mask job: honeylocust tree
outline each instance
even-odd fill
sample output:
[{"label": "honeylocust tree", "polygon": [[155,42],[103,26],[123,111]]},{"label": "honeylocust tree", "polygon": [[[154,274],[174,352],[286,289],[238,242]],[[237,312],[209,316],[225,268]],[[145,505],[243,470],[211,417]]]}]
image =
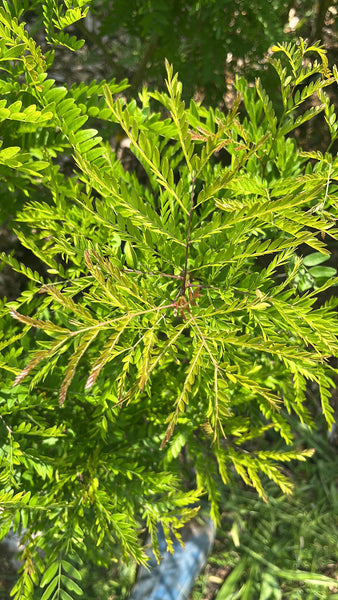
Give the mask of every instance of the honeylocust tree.
[{"label": "honeylocust tree", "polygon": [[[337,352],[336,299],[319,304],[318,295],[338,282],[328,271],[317,280],[302,257],[316,253],[328,257],[327,241],[335,238],[337,159],[329,152],[338,134],[334,110],[325,89],[338,81],[337,69],[330,71],[324,49],[300,39],[296,45],[276,44],[268,61],[280,80],[280,103],[274,107],[258,78],[252,87],[243,79],[236,80],[234,106],[227,113],[192,102],[187,107],[182,98],[182,86],[170,63],[166,63],[166,92],[146,90],[129,102],[122,96],[128,82],[105,81],[61,87],[47,74],[53,63],[53,46],[60,44],[76,51],[82,43],[63,30],[87,14],[88,2],[62,4],[45,1],[46,42],[51,49],[43,53],[25,25],[17,2],[0,8],[0,117],[4,128],[0,158],[2,185],[23,204],[12,227],[20,241],[40,261],[36,270],[3,253],[2,261],[27,277],[27,286],[20,297],[2,304],[1,475],[1,537],[12,527],[23,537],[22,568],[13,592],[14,598],[68,598],[81,594],[79,565],[86,558],[105,564],[124,557],[144,564],[143,531],[147,527],[157,553],[156,527],[162,523],[169,549],[184,523],[196,514],[201,496],[209,500],[212,518],[218,521],[219,486],[236,486],[240,478],[266,500],[265,483],[269,478],[288,495],[294,486],[282,465],[311,456],[312,448],[298,448],[288,416],[293,415],[309,429],[314,425],[305,394],[308,382],[317,386],[323,413],[329,426],[334,422],[329,393],[335,371],[330,360]],[[321,119],[328,136],[327,152],[302,151],[293,132],[311,119]],[[126,149],[112,148],[110,140],[118,125]],[[305,273],[308,285],[298,285]]]}]

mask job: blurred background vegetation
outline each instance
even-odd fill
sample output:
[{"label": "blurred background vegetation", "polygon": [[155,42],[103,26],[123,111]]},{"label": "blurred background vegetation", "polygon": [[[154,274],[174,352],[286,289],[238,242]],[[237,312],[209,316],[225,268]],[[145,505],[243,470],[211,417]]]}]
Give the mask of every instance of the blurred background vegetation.
[{"label": "blurred background vegetation", "polygon": [[[264,56],[271,45],[300,35],[315,41],[328,36],[326,24],[334,18],[336,10],[330,6],[330,0],[257,0],[253,2],[244,0],[130,0],[126,6],[125,0],[95,0],[89,16],[82,25],[82,33],[88,44],[88,59],[95,60],[95,53],[101,50],[104,68],[119,79],[128,77],[131,85],[130,94],[134,95],[144,83],[154,86],[163,86],[163,66],[165,57],[173,65],[184,85],[184,92],[187,99],[196,94],[212,105],[226,100],[227,87],[237,72],[253,79],[259,70],[260,77],[264,68]],[[333,50],[330,39],[325,39],[328,50]]]},{"label": "blurred background vegetation", "polygon": [[[129,95],[133,97],[145,84],[154,87],[164,87],[164,58],[168,59],[178,73],[184,85],[183,92],[187,100],[196,95],[208,104],[224,104],[235,74],[244,74],[249,80],[258,75],[263,78],[266,67],[265,54],[272,44],[293,39],[300,36],[313,41],[321,40],[327,49],[329,62],[335,62],[337,51],[335,21],[337,10],[332,0],[237,0],[122,0],[93,0],[87,18],[73,27],[86,43],[76,57],[69,52],[70,65],[67,69],[67,60],[59,50],[58,77],[70,83],[89,77],[123,79],[127,77],[130,83]],[[22,5],[26,9],[25,18],[29,17],[31,30],[37,35],[42,27],[41,0],[23,0]],[[266,83],[272,90],[274,82],[267,79]]]}]

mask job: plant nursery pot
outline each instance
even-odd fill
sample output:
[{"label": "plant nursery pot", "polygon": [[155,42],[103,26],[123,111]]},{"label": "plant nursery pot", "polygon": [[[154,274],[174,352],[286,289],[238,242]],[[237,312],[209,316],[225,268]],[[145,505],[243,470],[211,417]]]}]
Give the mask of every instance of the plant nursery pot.
[{"label": "plant nursery pot", "polygon": [[213,521],[209,518],[200,525],[195,519],[184,526],[182,536],[184,543],[183,547],[175,538],[173,541],[174,553],[167,552],[165,539],[162,527],[158,528],[158,538],[159,548],[162,559],[158,565],[151,548],[147,553],[150,557],[147,568],[141,567],[129,600],[186,600],[196,579],[206,563],[208,555],[212,548],[215,537],[215,526]]}]

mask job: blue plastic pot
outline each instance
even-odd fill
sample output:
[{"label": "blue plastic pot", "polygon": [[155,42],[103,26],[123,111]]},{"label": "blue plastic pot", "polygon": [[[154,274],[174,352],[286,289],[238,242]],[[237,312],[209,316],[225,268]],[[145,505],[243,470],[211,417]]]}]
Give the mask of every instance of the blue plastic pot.
[{"label": "blue plastic pot", "polygon": [[162,559],[158,565],[151,548],[148,553],[150,557],[148,564],[148,569],[141,567],[139,571],[136,583],[133,589],[129,600],[186,600],[198,576],[205,564],[214,542],[215,534],[214,522],[208,519],[203,525],[199,525],[195,520],[189,523],[184,527],[182,537],[184,541],[184,548],[178,541],[174,539],[174,554],[167,552],[165,539],[162,527],[158,527],[158,537],[159,547]]}]

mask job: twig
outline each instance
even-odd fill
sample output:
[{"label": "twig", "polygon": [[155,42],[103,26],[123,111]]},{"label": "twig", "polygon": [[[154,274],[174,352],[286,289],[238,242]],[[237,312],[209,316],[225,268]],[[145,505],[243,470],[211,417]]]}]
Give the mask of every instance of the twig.
[{"label": "twig", "polygon": [[195,178],[193,177],[192,181],[192,185],[190,203],[190,208],[188,220],[187,238],[186,243],[185,259],[185,263],[183,273],[183,281],[180,294],[183,296],[185,295],[187,280],[187,270],[188,262],[189,250],[191,231],[191,227],[192,215],[194,207],[193,204],[194,200],[195,184]]},{"label": "twig", "polygon": [[13,430],[7,425],[2,415],[0,413],[0,418],[2,421],[8,432],[10,436],[13,434]]}]

